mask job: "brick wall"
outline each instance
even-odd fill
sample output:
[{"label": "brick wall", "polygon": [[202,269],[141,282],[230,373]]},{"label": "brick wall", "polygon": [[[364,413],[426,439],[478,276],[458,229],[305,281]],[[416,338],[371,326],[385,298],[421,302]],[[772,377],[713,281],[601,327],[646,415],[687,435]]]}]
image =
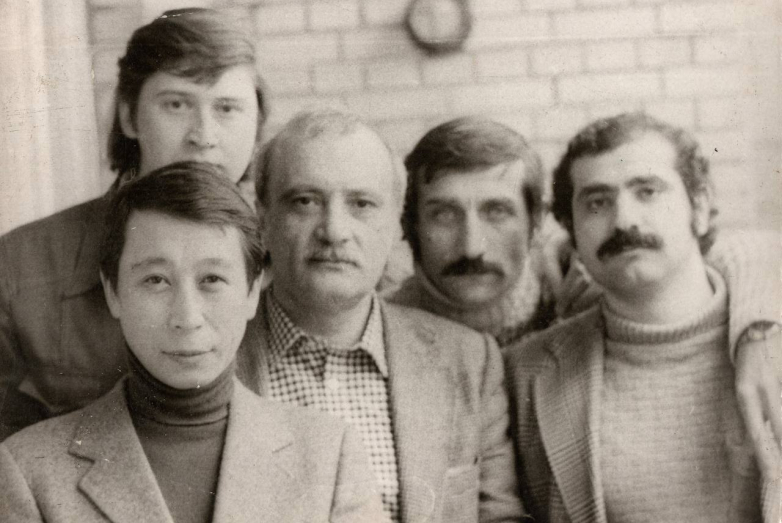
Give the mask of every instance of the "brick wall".
[{"label": "brick wall", "polygon": [[443,57],[430,57],[413,46],[401,23],[409,0],[250,0],[196,1],[90,0],[90,28],[93,46],[97,104],[105,134],[117,61],[132,30],[168,7],[194,4],[230,8],[243,13],[257,35],[261,69],[272,91],[272,115],[268,131],[274,132],[294,113],[307,107],[336,106],[354,111],[372,123],[404,155],[428,128],[461,114],[484,114],[513,126],[530,139],[551,169],[569,137],[590,120],[629,109],[643,109],[694,131],[711,159],[724,225],[780,226],[782,188],[780,122],[780,26],[779,2],[754,0],[470,0],[475,26],[463,51]]}]

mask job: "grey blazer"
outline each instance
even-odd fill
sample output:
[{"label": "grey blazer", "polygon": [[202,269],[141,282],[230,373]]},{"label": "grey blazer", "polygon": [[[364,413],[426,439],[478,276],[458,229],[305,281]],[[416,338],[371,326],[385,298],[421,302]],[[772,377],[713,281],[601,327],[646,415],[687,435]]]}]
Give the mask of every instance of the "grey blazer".
[{"label": "grey blazer", "polygon": [[[514,455],[508,433],[508,407],[502,358],[493,338],[423,311],[381,302],[381,307],[389,372],[389,394],[394,435],[399,468],[401,514],[403,523],[506,522],[523,520],[524,511],[517,490]],[[265,294],[255,319],[250,322],[237,358],[237,375],[252,390],[263,395],[268,394],[268,363],[266,358],[268,329]]]},{"label": "grey blazer", "polygon": [[[375,523],[382,518],[382,509],[359,437],[341,423],[329,417],[258,398],[237,382],[231,403],[213,517],[214,523],[313,522]],[[127,408],[123,379],[112,391],[84,409],[34,425],[14,435],[0,445],[0,520],[11,522],[87,523],[96,522],[129,523],[172,523],[172,519],[135,431]]]}]

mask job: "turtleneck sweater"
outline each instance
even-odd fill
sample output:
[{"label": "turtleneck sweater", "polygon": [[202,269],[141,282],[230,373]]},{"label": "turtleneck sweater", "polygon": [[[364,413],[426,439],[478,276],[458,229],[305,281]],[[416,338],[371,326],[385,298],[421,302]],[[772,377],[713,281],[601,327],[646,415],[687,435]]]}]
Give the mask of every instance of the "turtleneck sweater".
[{"label": "turtleneck sweater", "polygon": [[211,522],[228,419],[229,403],[233,393],[234,363],[212,382],[199,388],[182,390],[173,388],[161,382],[149,373],[131,352],[129,358],[129,374],[126,387],[127,402],[135,429],[173,520],[177,523],[206,523]]},{"label": "turtleneck sweater", "polygon": [[503,347],[515,342],[525,334],[548,327],[555,317],[553,298],[549,299],[543,287],[540,274],[536,271],[531,255],[526,260],[518,281],[494,303],[478,307],[467,307],[451,299],[436,288],[416,262],[415,273],[389,298],[391,302],[425,310],[439,316],[445,317],[479,331],[488,333],[496,338],[499,345]]},{"label": "turtleneck sweater", "polygon": [[600,454],[601,474],[608,520],[631,523],[653,521],[724,522],[761,520],[758,476],[739,416],[734,385],[734,373],[729,359],[727,291],[721,276],[710,269],[708,274],[714,293],[704,309],[674,324],[650,325],[630,321],[602,303],[606,332],[606,346],[600,416]]}]

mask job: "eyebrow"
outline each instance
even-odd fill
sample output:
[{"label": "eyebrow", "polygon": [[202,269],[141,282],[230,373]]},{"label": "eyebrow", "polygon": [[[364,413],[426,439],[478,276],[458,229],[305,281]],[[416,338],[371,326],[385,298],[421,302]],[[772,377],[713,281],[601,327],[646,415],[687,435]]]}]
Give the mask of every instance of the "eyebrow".
[{"label": "eyebrow", "polygon": [[627,185],[630,187],[635,187],[643,185],[653,185],[659,187],[667,188],[670,184],[665,180],[656,175],[650,174],[651,175],[633,177],[628,181]]},{"label": "eyebrow", "polygon": [[[167,258],[161,257],[149,257],[151,258],[146,258],[134,263],[130,267],[130,271],[142,270],[150,267],[165,266],[172,264]],[[197,265],[202,266],[212,266],[229,268],[233,266],[231,262],[223,258],[215,257],[207,258],[197,261]]]}]

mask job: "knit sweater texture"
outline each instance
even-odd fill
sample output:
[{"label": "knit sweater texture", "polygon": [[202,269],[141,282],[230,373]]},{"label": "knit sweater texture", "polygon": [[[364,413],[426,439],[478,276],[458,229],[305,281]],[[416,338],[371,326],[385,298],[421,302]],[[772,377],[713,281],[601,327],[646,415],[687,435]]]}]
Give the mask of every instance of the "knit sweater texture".
[{"label": "knit sweater texture", "polygon": [[231,365],[211,383],[199,388],[183,390],[173,388],[159,381],[147,371],[131,352],[129,356],[130,369],[126,390],[129,409],[134,426],[174,522],[179,523],[209,523],[212,518],[227,425],[229,402],[233,393],[233,378],[235,366]]},{"label": "knit sweater texture", "polygon": [[705,309],[675,324],[649,325],[626,320],[603,304],[606,329],[606,353],[601,412],[600,453],[601,473],[608,520],[630,523],[658,521],[685,521],[689,523],[746,522],[760,521],[760,485],[757,471],[746,444],[736,401],[733,369],[729,359],[727,294],[724,282],[716,272],[710,271],[709,276],[715,294]]}]

